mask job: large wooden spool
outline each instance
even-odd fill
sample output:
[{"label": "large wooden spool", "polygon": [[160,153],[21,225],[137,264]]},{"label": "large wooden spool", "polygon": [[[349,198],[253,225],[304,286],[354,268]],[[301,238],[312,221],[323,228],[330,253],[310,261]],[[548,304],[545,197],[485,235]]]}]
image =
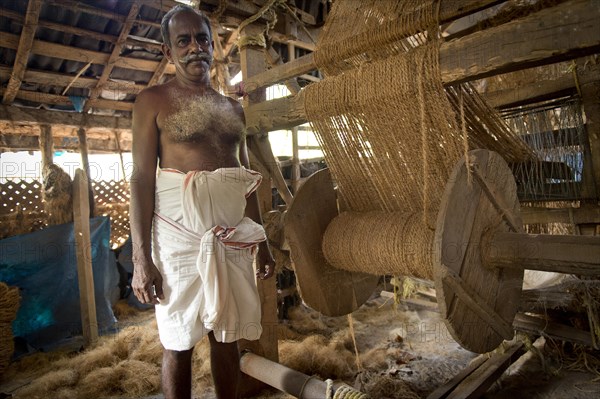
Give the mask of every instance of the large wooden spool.
[{"label": "large wooden spool", "polygon": [[322,249],[323,236],[328,225],[339,213],[334,186],[328,169],[324,169],[315,173],[303,184],[294,197],[293,201],[285,215],[285,234],[289,244],[291,256],[295,270],[299,292],[304,302],[309,306],[327,316],[341,316],[352,312],[362,305],[372,294],[377,284],[378,277],[365,273],[348,271],[335,268],[325,259]]},{"label": "large wooden spool", "polygon": [[[286,216],[285,228],[297,274],[301,295],[306,304],[326,315],[339,315],[354,310],[368,299],[376,281],[363,272],[382,274],[405,274],[434,279],[439,307],[450,333],[465,348],[474,352],[483,353],[493,350],[505,339],[511,339],[514,334],[512,324],[520,301],[524,269],[530,269],[600,276],[600,237],[533,235],[523,234],[515,182],[509,167],[498,154],[485,150],[474,150],[458,162],[447,184],[433,233],[427,218],[416,224],[414,215],[403,213],[338,214],[334,189],[328,171],[320,171],[305,182],[295,198]],[[398,250],[375,253],[378,247],[367,242],[364,231],[377,231],[386,217],[387,231],[380,235],[387,246],[396,245]],[[402,236],[391,228],[394,224],[410,225]],[[354,260],[355,254],[365,265],[359,268]],[[367,244],[367,252],[357,248],[359,242]],[[431,251],[431,256],[423,256],[424,248]],[[345,235],[343,243],[335,239]],[[334,251],[336,246],[343,247],[342,251]],[[421,238],[415,244],[414,235]]]}]

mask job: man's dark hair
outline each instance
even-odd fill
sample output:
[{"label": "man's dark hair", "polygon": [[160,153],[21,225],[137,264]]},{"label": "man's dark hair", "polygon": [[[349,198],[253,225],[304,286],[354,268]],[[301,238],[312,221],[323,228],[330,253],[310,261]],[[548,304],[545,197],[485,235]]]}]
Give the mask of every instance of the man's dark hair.
[{"label": "man's dark hair", "polygon": [[211,24],[209,18],[205,14],[200,11],[195,9],[187,5],[181,4],[174,7],[167,12],[163,17],[161,23],[161,31],[163,42],[169,47],[171,47],[170,37],[169,30],[169,23],[174,15],[180,12],[191,12],[195,13],[200,16],[202,20],[206,25],[208,29],[211,40],[212,40],[212,31]]}]

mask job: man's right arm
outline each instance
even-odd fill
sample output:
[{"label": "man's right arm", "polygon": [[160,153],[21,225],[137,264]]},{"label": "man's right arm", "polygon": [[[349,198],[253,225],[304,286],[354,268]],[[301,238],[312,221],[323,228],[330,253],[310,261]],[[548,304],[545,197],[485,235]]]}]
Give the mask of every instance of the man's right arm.
[{"label": "man's right arm", "polygon": [[132,242],[134,270],[132,282],[132,288],[137,298],[143,303],[158,304],[157,297],[163,300],[162,283],[162,276],[152,261],[151,252],[151,236],[155,199],[156,165],[157,167],[159,135],[156,119],[157,115],[156,95],[150,91],[144,91],[137,96],[133,109],[132,131],[133,137],[132,145],[133,171],[130,182],[131,191],[130,206],[130,222]]}]

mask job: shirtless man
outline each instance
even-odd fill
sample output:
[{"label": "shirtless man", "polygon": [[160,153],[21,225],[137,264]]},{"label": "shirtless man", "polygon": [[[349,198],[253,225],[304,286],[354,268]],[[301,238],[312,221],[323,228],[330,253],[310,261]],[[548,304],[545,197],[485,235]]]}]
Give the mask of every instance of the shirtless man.
[{"label": "shirtless man", "polygon": [[[187,6],[177,6],[165,15],[162,23],[163,51],[170,62],[174,63],[176,71],[175,78],[164,84],[145,89],[137,97],[133,111],[133,150],[134,174],[131,180],[131,205],[130,212],[133,249],[134,272],[132,286],[135,294],[142,303],[160,304],[169,300],[166,280],[153,261],[151,248],[153,219],[155,210],[156,166],[185,173],[192,171],[216,171],[220,168],[250,167],[245,140],[243,111],[239,103],[221,95],[211,88],[209,74],[213,48],[212,35],[209,20],[202,14]],[[211,365],[217,398],[238,398],[239,356],[236,342],[218,342],[212,331],[208,333],[211,347]],[[162,379],[163,391],[167,399],[191,398],[191,370],[192,348],[188,350],[163,350]],[[259,243],[256,261],[258,278],[264,279],[273,275],[274,263],[266,242]],[[254,192],[246,200],[245,215],[257,223],[261,222],[257,198]]]}]

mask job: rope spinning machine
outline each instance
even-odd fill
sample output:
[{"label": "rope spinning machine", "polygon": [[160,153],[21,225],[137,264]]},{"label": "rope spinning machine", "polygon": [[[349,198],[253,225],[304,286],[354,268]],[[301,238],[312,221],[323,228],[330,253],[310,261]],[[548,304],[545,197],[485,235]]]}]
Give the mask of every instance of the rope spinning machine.
[{"label": "rope spinning machine", "polygon": [[314,60],[328,78],[305,88],[304,110],[321,144],[330,169],[315,173],[299,190],[285,216],[285,231],[296,272],[299,290],[305,303],[329,317],[351,313],[369,298],[381,274],[405,275],[435,280],[439,308],[453,337],[465,348],[478,353],[489,352],[514,335],[512,324],[519,305],[525,268],[583,275],[600,275],[600,237],[524,235],[514,177],[507,162],[537,162],[535,155],[480,98],[468,83],[444,88],[439,74],[437,2],[405,1],[383,3],[374,0],[360,2],[361,13],[356,2],[336,2],[320,37]]},{"label": "rope spinning machine", "polygon": [[[441,313],[451,334],[465,348],[478,353],[488,352],[496,348],[502,341],[513,337],[512,323],[518,308],[525,269],[529,269],[586,275],[600,275],[600,236],[569,236],[531,235],[523,233],[515,182],[510,168],[498,154],[485,150],[474,150],[469,153],[469,161],[460,160],[447,183],[434,231],[420,222],[419,214],[380,212],[338,212],[336,194],[329,170],[317,171],[300,189],[286,216],[286,231],[296,268],[299,286],[304,302],[326,315],[337,316],[352,312],[369,298],[377,282],[376,274],[398,274],[398,264],[411,263],[415,266],[409,275],[434,280]],[[422,259],[432,262],[432,270],[418,268]],[[469,183],[470,172],[474,181]]]}]

